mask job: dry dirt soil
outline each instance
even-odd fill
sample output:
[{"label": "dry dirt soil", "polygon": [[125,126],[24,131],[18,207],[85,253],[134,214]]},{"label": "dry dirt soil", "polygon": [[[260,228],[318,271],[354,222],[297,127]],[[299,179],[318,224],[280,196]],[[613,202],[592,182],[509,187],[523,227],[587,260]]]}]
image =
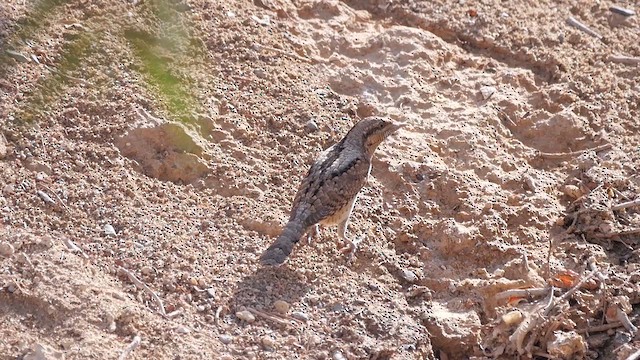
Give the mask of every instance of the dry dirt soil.
[{"label": "dry dirt soil", "polygon": [[[337,0],[3,0],[0,7],[0,359],[547,359],[632,359],[640,344],[636,337],[640,302],[640,206],[615,206],[638,198],[640,157],[640,21],[609,11],[612,4],[634,10],[634,1]],[[299,244],[285,266],[262,268],[256,260],[282,229],[299,182],[318,153],[341,138],[356,121],[377,114],[409,125],[378,147],[371,176],[354,209],[348,235],[366,237],[351,265],[339,251],[336,228],[324,228],[311,244]],[[567,24],[570,16],[597,32],[592,35]]]}]

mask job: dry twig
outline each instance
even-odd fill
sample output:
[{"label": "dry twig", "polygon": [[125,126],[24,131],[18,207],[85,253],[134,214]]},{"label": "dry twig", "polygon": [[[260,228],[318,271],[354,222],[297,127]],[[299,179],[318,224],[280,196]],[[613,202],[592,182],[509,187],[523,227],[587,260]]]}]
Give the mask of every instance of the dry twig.
[{"label": "dry twig", "polygon": [[250,307],[246,309],[248,310],[255,315],[260,316],[264,318],[282,325],[291,326],[292,324],[291,322],[279,317],[260,311]]},{"label": "dry twig", "polygon": [[138,279],[130,272],[122,267],[119,267],[119,270],[123,272],[128,276],[129,280],[133,283],[139,288],[144,290],[149,293],[158,308],[158,310],[162,316],[166,317],[167,315],[162,301],[157,294],[150,289],[147,285]]},{"label": "dry twig", "polygon": [[631,334],[635,335],[638,329],[635,325],[633,325],[628,317],[628,316],[619,306],[616,313],[616,317],[621,323]]},{"label": "dry twig", "polygon": [[637,199],[618,204],[611,207],[611,210],[615,211],[618,210],[622,209],[636,206],[640,206],[640,198]]},{"label": "dry twig", "polygon": [[616,63],[620,63],[630,65],[636,65],[640,64],[640,57],[632,57],[621,55],[611,55],[609,58],[610,61]]},{"label": "dry twig", "polygon": [[608,331],[608,330],[617,328],[623,326],[621,322],[617,321],[617,322],[610,323],[597,326],[588,327],[586,328],[577,330],[577,333],[582,334],[586,334],[600,332]]},{"label": "dry twig", "polygon": [[[629,229],[627,230],[620,231],[616,232],[612,232],[603,234],[593,234],[594,237],[601,238],[610,238],[619,236],[632,235],[640,234],[640,229]],[[623,242],[629,249],[633,250],[633,247]]]},{"label": "dry twig", "polygon": [[48,187],[43,184],[40,183],[38,186],[40,186],[47,190],[55,196],[58,200],[64,209],[64,210],[68,212],[69,210],[69,209],[63,200],[53,191]]},{"label": "dry twig", "polygon": [[278,54],[290,57],[294,59],[309,63],[313,63],[317,61],[317,60],[312,59],[308,58],[283,50],[268,46],[267,46],[260,44],[256,44],[257,47],[266,50],[278,53]]},{"label": "dry twig", "polygon": [[603,37],[602,35],[591,29],[587,26],[573,17],[569,17],[567,20],[567,24],[576,28],[590,35],[599,39],[602,39]]},{"label": "dry twig", "polygon": [[141,342],[141,338],[139,335],[135,335],[132,341],[124,350],[119,357],[118,360],[125,360],[129,354],[139,346]]},{"label": "dry twig", "polygon": [[546,158],[554,159],[558,159],[566,157],[579,156],[586,152],[591,151],[597,152],[610,149],[612,148],[612,144],[605,144],[599,146],[582,150],[565,153],[551,153],[539,152],[539,156]]},{"label": "dry twig", "polygon": [[637,351],[628,356],[626,360],[636,360],[640,359],[640,350],[637,350]]},{"label": "dry twig", "polygon": [[65,238],[64,241],[65,245],[73,252],[78,252],[86,259],[90,258],[89,257],[84,251],[68,238]]},{"label": "dry twig", "polygon": [[524,297],[529,298],[543,295],[548,293],[549,287],[541,288],[517,289],[512,289],[501,292],[495,295],[495,299],[500,300],[507,299],[511,297]]}]

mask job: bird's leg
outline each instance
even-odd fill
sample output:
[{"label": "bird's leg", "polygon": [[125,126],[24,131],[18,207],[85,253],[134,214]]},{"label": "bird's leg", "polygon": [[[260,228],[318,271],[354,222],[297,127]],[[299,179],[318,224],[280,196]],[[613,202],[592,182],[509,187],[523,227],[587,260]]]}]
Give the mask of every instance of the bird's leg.
[{"label": "bird's leg", "polygon": [[346,254],[348,261],[351,261],[357,249],[357,247],[364,239],[366,235],[362,234],[361,236],[354,240],[349,239],[346,235],[347,226],[349,218],[350,217],[346,217],[339,225],[338,232],[340,236],[347,246],[340,249],[340,251]]}]

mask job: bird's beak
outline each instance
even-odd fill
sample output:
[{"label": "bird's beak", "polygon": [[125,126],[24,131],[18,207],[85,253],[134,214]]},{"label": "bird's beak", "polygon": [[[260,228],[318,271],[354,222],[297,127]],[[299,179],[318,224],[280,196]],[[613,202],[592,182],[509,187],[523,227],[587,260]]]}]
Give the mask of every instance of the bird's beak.
[{"label": "bird's beak", "polygon": [[408,123],[394,122],[393,122],[391,130],[391,132],[395,132],[399,129],[406,126],[407,124]]}]

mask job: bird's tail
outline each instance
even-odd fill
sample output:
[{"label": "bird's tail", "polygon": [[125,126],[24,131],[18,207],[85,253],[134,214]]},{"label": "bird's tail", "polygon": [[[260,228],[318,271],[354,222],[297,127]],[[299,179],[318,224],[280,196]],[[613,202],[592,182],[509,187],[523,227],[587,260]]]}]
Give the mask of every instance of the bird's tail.
[{"label": "bird's tail", "polygon": [[300,239],[306,230],[303,225],[296,221],[290,221],[285,227],[280,235],[271,246],[264,251],[260,258],[261,263],[264,265],[268,265],[272,266],[282,264],[292,251],[293,247]]}]

